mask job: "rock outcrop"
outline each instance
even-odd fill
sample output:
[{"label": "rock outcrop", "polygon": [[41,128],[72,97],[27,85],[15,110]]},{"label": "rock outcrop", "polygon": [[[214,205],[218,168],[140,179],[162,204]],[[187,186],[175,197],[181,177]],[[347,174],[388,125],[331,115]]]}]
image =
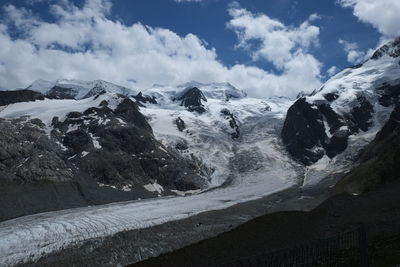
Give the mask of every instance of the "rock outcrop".
[{"label": "rock outcrop", "polygon": [[325,95],[328,101],[318,101],[309,103],[306,98],[300,98],[289,108],[281,134],[283,142],[286,146],[289,153],[297,160],[306,165],[311,165],[320,159],[325,155],[332,158],[341,153],[347,148],[349,136],[360,131],[368,131],[372,124],[371,120],[374,112],[372,104],[362,95],[358,96],[352,107],[348,113],[339,114],[333,110],[330,104],[335,101],[335,97]]},{"label": "rock outcrop", "polygon": [[198,174],[202,171],[194,164],[175,153],[170,151],[154,138],[151,128],[143,115],[139,112],[137,104],[128,98],[125,98],[114,111],[105,104],[101,107],[93,107],[82,113],[69,113],[63,122],[55,121],[52,136],[67,148],[66,152],[71,162],[78,166],[80,171],[87,174],[100,183],[127,189],[133,187],[150,183],[156,181],[161,185],[169,189],[185,190],[198,189],[205,185],[205,180]]},{"label": "rock outcrop", "polygon": [[44,95],[40,94],[42,93],[24,89],[26,90],[5,91],[0,91],[0,106],[3,106],[16,103],[22,102],[26,102],[38,100],[42,100],[44,99]]},{"label": "rock outcrop", "polygon": [[197,112],[201,114],[205,112],[206,112],[206,110],[202,102],[203,101],[207,102],[207,99],[201,90],[196,87],[192,87],[194,88],[188,88],[182,92],[180,96],[173,100],[180,101],[181,101],[181,106],[182,106],[186,107],[189,111],[193,112],[193,111]]},{"label": "rock outcrop", "polygon": [[153,96],[143,95],[142,92],[140,92],[135,96],[134,97],[138,102],[145,103],[157,104],[157,101],[155,96]]},{"label": "rock outcrop", "polygon": [[229,123],[229,127],[230,127],[232,131],[230,133],[232,139],[238,139],[240,136],[240,129],[237,121],[235,118],[234,114],[227,109],[223,109],[222,108],[221,113]]},{"label": "rock outcrop", "polygon": [[[118,97],[119,104],[111,109],[107,101],[102,101],[99,106],[89,108],[82,112],[69,112],[64,119],[53,117],[50,134],[47,126],[38,119],[31,119],[27,116],[16,119],[0,119],[0,201],[3,203],[0,208],[0,220],[37,212],[141,198],[152,197],[164,194],[171,194],[171,190],[187,191],[204,188],[207,183],[207,173],[199,163],[183,157],[178,152],[164,146],[155,139],[151,127],[138,108],[138,104],[127,97]],[[155,184],[159,190],[149,190],[149,185]],[[25,193],[24,197],[18,196]]]},{"label": "rock outcrop", "polygon": [[397,106],[393,111],[388,121],[378,133],[375,138],[363,151],[360,156],[359,163],[351,172],[347,174],[344,178],[338,185],[339,190],[344,190],[353,194],[359,194],[374,189],[384,183],[386,183],[400,178],[400,106]]},{"label": "rock outcrop", "polygon": [[[282,139],[292,157],[306,165],[310,165],[316,162],[325,155],[332,159],[343,152],[348,148],[350,135],[355,138],[360,135],[365,145],[372,141],[372,137],[383,125],[389,116],[392,107],[398,104],[400,100],[400,68],[398,59],[400,55],[400,36],[394,40],[384,45],[376,51],[370,59],[362,64],[347,68],[330,79],[324,85],[307,96],[301,97],[289,108],[282,131]],[[356,156],[352,153],[352,160],[356,160]]]},{"label": "rock outcrop", "polygon": [[395,58],[400,56],[400,37],[397,37],[397,38],[390,42],[386,44],[381,47],[372,55],[371,59],[375,59],[374,60],[381,58],[384,55],[388,55],[391,57]]}]

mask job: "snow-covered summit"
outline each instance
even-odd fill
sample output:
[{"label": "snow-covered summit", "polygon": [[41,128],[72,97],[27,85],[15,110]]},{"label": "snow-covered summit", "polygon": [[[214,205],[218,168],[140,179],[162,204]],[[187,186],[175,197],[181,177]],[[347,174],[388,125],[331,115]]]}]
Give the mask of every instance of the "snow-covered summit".
[{"label": "snow-covered summit", "polygon": [[391,57],[395,58],[400,56],[400,36],[395,39],[389,42],[381,47],[376,51],[375,52],[371,58],[372,59],[377,59],[385,55],[391,56]]},{"label": "snow-covered summit", "polygon": [[39,92],[45,95],[49,96],[53,98],[66,98],[81,99],[89,97],[95,95],[104,91],[106,92],[124,95],[132,95],[137,93],[136,91],[128,88],[111,83],[106,81],[100,80],[88,81],[78,80],[62,79],[54,81],[48,81],[40,79],[32,83],[27,89]]},{"label": "snow-covered summit", "polygon": [[331,78],[318,89],[308,96],[300,97],[288,110],[282,133],[283,140],[290,154],[305,165],[310,165],[309,169],[316,169],[325,175],[330,170],[340,170],[343,166],[351,165],[356,156],[363,147],[372,141],[376,134],[386,122],[395,105],[399,103],[400,97],[400,39],[397,38],[378,49],[372,57],[362,64],[345,69]]},{"label": "snow-covered summit", "polygon": [[247,96],[245,92],[244,91],[237,88],[231,84],[227,82],[225,83],[211,83],[205,84],[192,81],[193,82],[186,83],[178,86],[182,88],[195,87],[199,88],[204,93],[206,97],[216,99],[223,99],[228,100],[232,98],[242,98]]},{"label": "snow-covered summit", "polygon": [[[306,98],[309,103],[325,101],[332,102],[331,107],[337,111],[348,111],[348,108],[355,106],[352,104],[361,94],[375,102],[381,94],[375,90],[383,84],[397,84],[400,80],[400,72],[399,57],[393,57],[386,54],[376,58],[372,58],[360,66],[352,68],[348,68],[337,74],[330,79],[309,97]],[[330,101],[330,97],[334,97],[334,101]]]},{"label": "snow-covered summit", "polygon": [[152,87],[145,90],[142,92],[146,95],[154,96],[162,101],[166,99],[167,103],[169,99],[178,98],[182,94],[188,89],[195,87],[201,90],[202,92],[207,98],[227,101],[231,99],[236,99],[243,98],[247,96],[245,92],[235,87],[229,83],[200,83],[195,81],[191,81],[177,86],[171,86],[155,84]]}]

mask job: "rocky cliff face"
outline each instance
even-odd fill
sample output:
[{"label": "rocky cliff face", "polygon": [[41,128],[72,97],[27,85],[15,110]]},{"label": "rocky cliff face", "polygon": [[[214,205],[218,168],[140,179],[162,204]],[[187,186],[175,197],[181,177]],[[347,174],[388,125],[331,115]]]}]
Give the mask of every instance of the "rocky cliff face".
[{"label": "rocky cliff face", "polygon": [[389,42],[381,47],[373,54],[372,59],[376,60],[386,55],[395,58],[400,56],[400,37],[398,37],[392,41]]},{"label": "rocky cliff face", "polygon": [[400,68],[399,63],[400,39],[396,39],[380,48],[369,61],[355,68],[349,68],[336,75],[319,89],[308,96],[303,96],[299,99],[289,108],[281,135],[289,153],[300,162],[306,165],[312,165],[326,155],[331,159],[345,151],[350,144],[350,140],[363,139],[367,144],[386,121],[394,105],[399,102],[400,92]]},{"label": "rocky cliff face", "polygon": [[[54,116],[50,126],[40,120],[25,116],[15,119],[0,119],[0,191],[2,191],[0,214],[0,220],[31,213],[55,209],[103,203],[169,194],[174,190],[186,191],[204,188],[207,183],[207,173],[197,161],[185,159],[179,153],[164,146],[155,139],[151,128],[146,119],[140,112],[136,103],[128,97],[110,95],[110,97],[101,95],[105,99],[82,111],[71,111],[62,117]],[[25,91],[1,92],[14,98],[8,98],[8,102],[15,102],[44,97],[39,93]],[[99,102],[98,95],[92,101]],[[55,203],[44,203],[55,199]],[[48,195],[45,198],[38,195]],[[26,194],[21,198],[19,194]]]},{"label": "rocky cliff face", "polygon": [[180,105],[185,107],[190,111],[195,111],[201,114],[202,113],[206,112],[206,110],[202,102],[203,101],[207,102],[207,99],[201,90],[196,87],[192,87],[194,88],[188,88],[182,92],[180,96],[179,96],[174,100],[181,101]]},{"label": "rocky cliff face", "polygon": [[206,181],[201,175],[201,168],[194,163],[180,157],[177,153],[170,151],[155,139],[150,126],[143,115],[139,112],[137,104],[128,98],[124,98],[114,111],[109,107],[106,101],[102,102],[100,107],[90,108],[81,113],[77,112],[70,112],[64,121],[60,122],[58,118],[54,118],[52,136],[66,147],[66,153],[71,162],[78,166],[79,171],[87,174],[100,183],[115,186],[121,189],[128,190],[133,187],[156,182],[168,189],[187,190],[199,189],[205,185]]},{"label": "rocky cliff face", "polygon": [[40,120],[24,117],[13,120],[0,119],[0,183],[9,183],[14,182],[22,184],[34,182],[45,181],[59,182],[71,180],[74,176],[74,167],[71,162],[67,161],[63,152],[54,140],[49,139],[44,130],[44,125]]},{"label": "rocky cliff face", "polygon": [[5,106],[11,104],[22,102],[26,102],[38,100],[43,100],[45,96],[41,94],[41,93],[29,90],[17,90],[15,91],[0,91],[0,107]]},{"label": "rocky cliff face", "polygon": [[145,103],[157,104],[157,102],[156,97],[152,96],[143,95],[142,92],[140,92],[135,96],[134,97],[138,102]]},{"label": "rocky cliff face", "polygon": [[357,166],[349,173],[345,177],[336,187],[340,190],[344,190],[353,194],[360,194],[364,192],[375,188],[384,183],[400,178],[400,106],[397,106],[392,112],[388,121],[378,133],[374,139],[362,152]]},{"label": "rocky cliff face", "polygon": [[282,132],[282,138],[290,154],[304,164],[309,165],[321,159],[326,154],[330,159],[341,153],[347,148],[348,140],[349,136],[360,131],[368,131],[372,124],[371,119],[374,112],[372,105],[363,95],[357,97],[354,103],[355,107],[351,108],[350,112],[345,114],[337,114],[328,103],[324,101],[310,104],[305,98],[298,99],[293,106],[289,108]]},{"label": "rocky cliff face", "polygon": [[229,123],[229,127],[232,129],[231,136],[234,139],[238,139],[240,136],[240,129],[237,121],[233,113],[231,112],[227,109],[223,109],[221,110],[221,114]]}]

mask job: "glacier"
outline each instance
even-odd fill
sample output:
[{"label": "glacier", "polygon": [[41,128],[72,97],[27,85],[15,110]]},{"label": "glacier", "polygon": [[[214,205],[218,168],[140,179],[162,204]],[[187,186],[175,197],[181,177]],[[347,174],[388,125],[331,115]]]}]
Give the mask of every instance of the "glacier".
[{"label": "glacier", "polygon": [[[374,89],[381,82],[396,83],[400,75],[399,60],[386,56],[379,59],[366,62],[363,66],[356,68],[349,68],[331,78],[318,90],[306,98],[308,102],[323,101],[323,94],[334,92],[340,96],[332,107],[339,113],[347,112],[358,92],[362,91],[370,95],[376,111],[374,115],[371,129],[350,136],[350,143],[345,152],[331,159],[325,156],[313,165],[306,167],[296,162],[288,155],[281,142],[280,133],[287,109],[293,104],[295,100],[282,97],[259,99],[248,97],[245,93],[226,83],[203,84],[194,82],[178,86],[155,85],[143,91],[145,95],[154,96],[157,100],[157,104],[146,104],[139,109],[147,118],[153,129],[155,137],[166,146],[174,147],[178,141],[187,143],[186,157],[195,157],[214,171],[210,178],[208,187],[198,192],[181,192],[177,195],[144,200],[139,200],[37,214],[18,218],[0,223],[0,265],[5,266],[35,261],[51,253],[73,246],[77,246],[87,240],[110,236],[122,231],[145,228],[171,221],[183,219],[206,211],[224,209],[234,205],[263,197],[289,188],[313,187],[329,175],[348,171],[353,163],[351,159],[362,147],[372,140],[376,133],[385,122],[392,107],[382,107],[376,100]],[[92,106],[98,106],[101,101],[113,99],[115,93],[113,89],[99,97],[90,97],[82,99],[48,99],[25,103],[19,103],[0,108],[0,117],[11,119],[27,115],[33,118],[40,118],[51,130],[51,117],[56,116],[62,117],[71,111],[82,111]],[[208,99],[203,104],[207,112],[203,114],[191,112],[173,100],[174,96],[191,86],[197,86]],[[232,128],[221,113],[224,109],[229,110],[237,121],[240,129],[240,138],[233,140],[231,134]],[[31,89],[46,91],[51,84],[41,81],[35,84]],[[187,130],[181,132],[174,123],[179,118],[185,122]],[[88,83],[78,82],[79,86]]]}]

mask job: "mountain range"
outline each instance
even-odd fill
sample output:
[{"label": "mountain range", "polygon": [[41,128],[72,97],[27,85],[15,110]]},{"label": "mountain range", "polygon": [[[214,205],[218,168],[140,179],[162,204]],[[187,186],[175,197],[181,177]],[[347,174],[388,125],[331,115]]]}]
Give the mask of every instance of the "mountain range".
[{"label": "mountain range", "polygon": [[[384,182],[398,178],[397,136],[399,116],[400,86],[400,37],[378,49],[368,61],[341,71],[310,94],[299,94],[298,98],[274,97],[263,99],[249,97],[245,92],[228,83],[205,83],[191,82],[177,86],[155,85],[141,92],[100,80],[92,81],[66,80],[50,81],[38,80],[25,89],[0,92],[0,220],[5,221],[16,217],[43,212],[147,198],[172,201],[181,209],[171,209],[169,221],[188,211],[195,213],[220,208],[257,198],[289,187],[308,188],[323,184],[325,188],[333,188],[353,194],[360,194]],[[7,250],[0,247],[0,265],[26,261],[23,256],[1,255]],[[58,245],[54,243],[48,250],[32,248],[34,257],[69,244]],[[95,237],[106,235],[104,231],[96,233]],[[0,232],[4,236],[16,234]]]}]

